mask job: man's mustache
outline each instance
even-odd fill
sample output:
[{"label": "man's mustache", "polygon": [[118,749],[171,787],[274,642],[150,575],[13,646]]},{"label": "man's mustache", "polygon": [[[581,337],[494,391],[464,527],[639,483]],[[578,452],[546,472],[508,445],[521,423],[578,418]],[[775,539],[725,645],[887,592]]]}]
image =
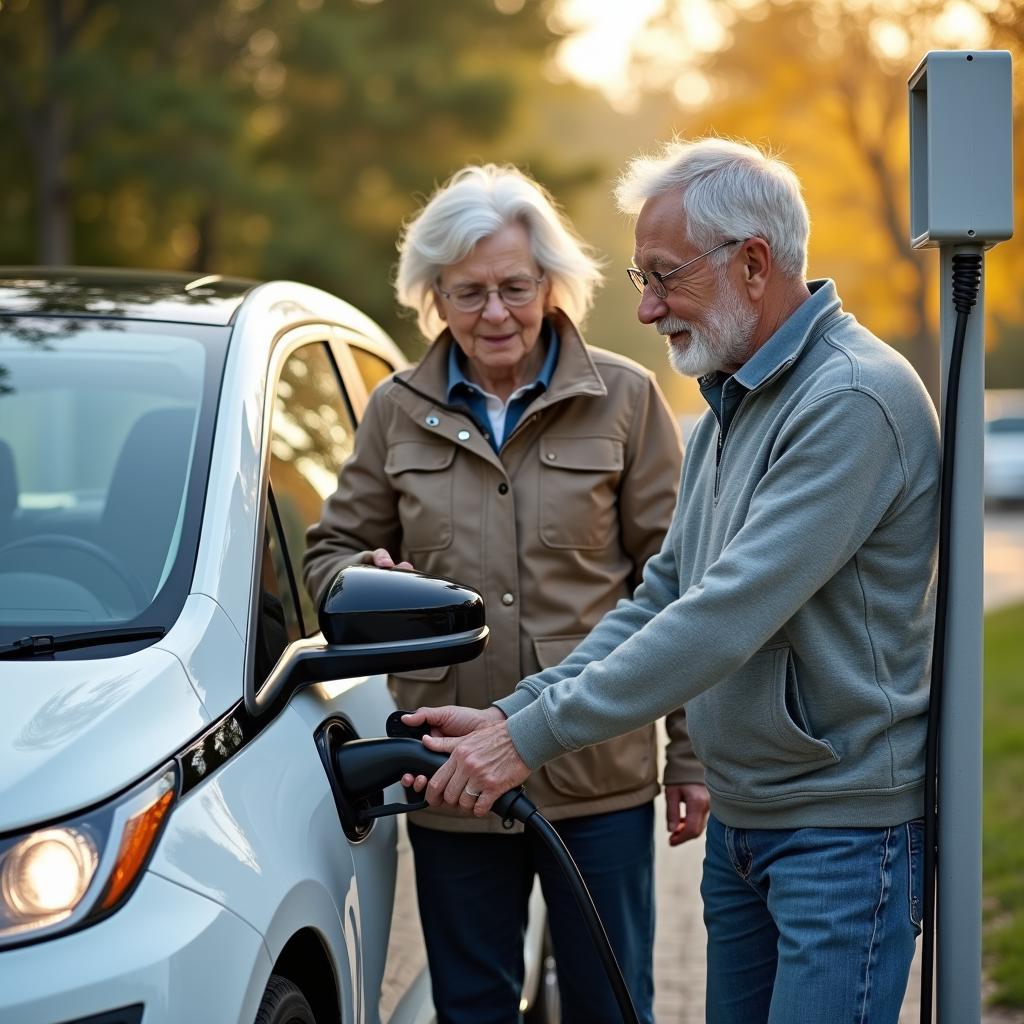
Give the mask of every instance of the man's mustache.
[{"label": "man's mustache", "polygon": [[685,331],[691,332],[692,328],[690,323],[671,316],[665,317],[656,322],[656,328],[659,333],[667,337],[671,335]]}]

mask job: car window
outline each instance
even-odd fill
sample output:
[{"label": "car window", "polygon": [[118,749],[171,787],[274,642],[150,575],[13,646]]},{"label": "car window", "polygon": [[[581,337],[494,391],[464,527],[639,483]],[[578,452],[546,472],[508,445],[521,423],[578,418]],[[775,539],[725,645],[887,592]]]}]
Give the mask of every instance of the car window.
[{"label": "car window", "polygon": [[268,496],[268,503],[258,585],[260,589],[257,611],[255,650],[253,662],[256,688],[260,687],[288,644],[303,635],[301,614],[297,605],[295,582],[287,557],[274,497],[272,491]]},{"label": "car window", "polygon": [[170,628],[186,594],[193,570],[226,332],[189,325],[43,318],[0,321],[0,635],[75,631],[74,627],[133,622]]},{"label": "car window", "polygon": [[[338,469],[352,452],[355,428],[354,419],[326,344],[321,341],[302,345],[287,357],[275,389],[272,422],[270,480],[276,499],[288,556],[297,579],[301,580],[301,567],[306,546],[305,531],[319,520],[323,501],[336,489]],[[317,611],[305,588],[299,583],[301,614],[306,636],[317,631]]]},{"label": "car window", "polygon": [[351,339],[347,339],[355,363],[365,385],[367,393],[372,392],[377,385],[393,373],[396,368],[382,357],[354,343]]}]

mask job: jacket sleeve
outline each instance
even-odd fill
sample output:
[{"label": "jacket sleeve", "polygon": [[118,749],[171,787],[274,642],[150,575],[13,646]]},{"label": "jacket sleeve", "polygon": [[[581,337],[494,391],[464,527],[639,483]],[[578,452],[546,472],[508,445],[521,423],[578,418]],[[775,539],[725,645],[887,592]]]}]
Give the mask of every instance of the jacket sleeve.
[{"label": "jacket sleeve", "polygon": [[[560,665],[523,680],[509,700],[511,740],[531,770],[561,754],[631,730],[672,711],[737,670],[856,553],[882,519],[899,507],[908,479],[903,449],[889,420],[875,399],[861,390],[825,394],[793,416],[776,445],[776,455],[754,492],[745,522],[696,585],[675,596],[662,584],[658,612],[633,621],[640,627],[622,635],[612,650],[562,678]],[[675,523],[665,547],[648,565],[640,594],[665,556],[676,527]],[[592,638],[629,603],[624,601],[595,628]]]},{"label": "jacket sleeve", "polygon": [[306,532],[307,548],[303,561],[303,576],[306,587],[317,606],[338,571],[348,565],[370,562],[372,550],[385,547],[397,561],[401,532],[396,494],[385,471],[387,446],[386,409],[388,387],[376,388],[371,397],[365,414],[356,432],[354,451],[340,469],[337,489],[324,503],[320,520]]},{"label": "jacket sleeve", "polygon": [[704,782],[704,769],[693,749],[687,729],[685,708],[681,707],[665,716],[666,731],[668,736],[665,767],[663,774],[663,786],[678,785]]},{"label": "jacket sleeve", "polygon": [[[636,405],[625,456],[625,471],[620,490],[620,517],[623,546],[633,559],[635,568],[634,587],[640,582],[645,564],[660,548],[670,525],[675,507],[683,453],[679,428],[655,379],[649,377]],[[665,721],[668,740],[663,781],[666,785],[704,782],[704,771],[694,753],[687,731],[685,710],[681,707],[667,715]]]}]

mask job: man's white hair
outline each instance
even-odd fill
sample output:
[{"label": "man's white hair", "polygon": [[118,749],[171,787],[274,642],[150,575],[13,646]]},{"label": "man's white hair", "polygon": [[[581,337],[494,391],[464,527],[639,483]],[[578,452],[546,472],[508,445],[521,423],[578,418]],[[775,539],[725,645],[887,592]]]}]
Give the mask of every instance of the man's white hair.
[{"label": "man's white hair", "polygon": [[467,257],[477,243],[510,224],[521,223],[529,235],[532,254],[550,284],[550,303],[564,310],[577,324],[583,320],[592,303],[594,291],[602,276],[598,263],[543,187],[513,166],[467,165],[436,191],[420,211],[406,225],[398,242],[399,258],[395,291],[400,304],[416,312],[418,325],[426,338],[431,340],[444,326],[436,307],[434,288],[442,269]]},{"label": "man's white hair", "polygon": [[[776,265],[785,276],[805,277],[809,218],[798,177],[789,166],[752,145],[713,137],[690,142],[678,140],[666,144],[660,156],[641,156],[632,161],[616,186],[616,197],[621,211],[635,216],[648,199],[681,187],[688,242],[704,251],[726,239],[764,238],[769,244]],[[724,263],[734,251],[727,247],[709,258],[715,264]]]}]

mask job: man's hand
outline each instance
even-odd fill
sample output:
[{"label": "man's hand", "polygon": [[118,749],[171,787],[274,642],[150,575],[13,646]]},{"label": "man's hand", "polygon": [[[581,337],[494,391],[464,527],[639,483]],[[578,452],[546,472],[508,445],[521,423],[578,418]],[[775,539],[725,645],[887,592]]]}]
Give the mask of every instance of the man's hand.
[{"label": "man's hand", "polygon": [[466,735],[476,730],[505,720],[504,714],[494,705],[482,710],[450,705],[438,707],[423,707],[402,716],[402,721],[407,725],[415,727],[425,723],[431,725],[431,735],[453,737]]},{"label": "man's hand", "polygon": [[[402,722],[413,727],[428,723],[431,727],[430,734],[436,737],[460,737],[499,722],[505,722],[505,716],[499,709],[493,706],[480,710],[458,706],[422,707],[413,712],[402,716]],[[401,780],[404,786],[411,787],[418,793],[423,792],[430,780],[422,775],[414,777],[407,773]]]},{"label": "man's hand", "polygon": [[702,784],[678,784],[665,786],[666,815],[666,826],[669,833],[669,846],[677,846],[699,836],[704,830],[709,812],[709,797],[706,787]]},{"label": "man's hand", "polygon": [[501,721],[458,737],[425,736],[422,742],[431,750],[449,754],[449,760],[431,778],[426,788],[426,800],[432,806],[448,805],[480,817],[485,817],[498,797],[524,782],[531,772],[518,755],[509,735],[507,724],[503,716]]}]

